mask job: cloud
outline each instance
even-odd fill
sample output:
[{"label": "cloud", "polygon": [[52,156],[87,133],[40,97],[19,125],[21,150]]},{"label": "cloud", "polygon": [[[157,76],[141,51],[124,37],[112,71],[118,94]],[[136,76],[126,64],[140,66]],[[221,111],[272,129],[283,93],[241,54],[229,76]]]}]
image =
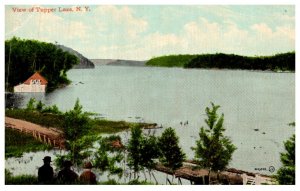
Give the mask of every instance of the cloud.
[{"label": "cloud", "polygon": [[[52,42],[57,41],[78,51],[90,58],[106,58],[135,59],[142,60],[149,59],[154,56],[158,56],[168,54],[190,54],[213,53],[217,52],[232,53],[244,55],[269,55],[281,52],[291,51],[295,49],[295,29],[294,16],[277,14],[272,14],[278,23],[274,21],[270,23],[271,17],[266,20],[253,19],[255,15],[252,15],[251,22],[242,22],[238,19],[234,19],[235,12],[228,7],[220,7],[216,9],[212,6],[207,9],[205,13],[211,11],[215,10],[220,10],[219,16],[226,15],[224,20],[220,20],[204,15],[196,17],[188,17],[185,21],[175,22],[172,20],[165,20],[163,26],[171,26],[164,28],[160,28],[161,23],[158,22],[158,28],[153,28],[151,18],[156,20],[160,18],[158,13],[153,13],[156,17],[142,17],[133,7],[123,6],[104,6],[94,7],[90,13],[77,15],[59,14],[14,14],[7,8],[5,13],[6,17],[6,39],[14,35],[24,38],[32,38]],[[185,11],[184,15],[186,18],[187,14]],[[163,13],[163,18],[167,15]]]},{"label": "cloud", "polygon": [[245,43],[248,36],[248,32],[239,28],[235,23],[231,22],[227,22],[226,24],[222,24],[214,22],[211,22],[204,18],[201,18],[197,21],[193,21],[188,23],[184,26],[184,30],[181,41],[185,43],[184,47],[185,47],[186,52],[199,53],[218,52],[222,52],[233,53],[231,52],[239,46],[242,50],[241,44]]},{"label": "cloud", "polygon": [[150,58],[153,56],[157,56],[167,54],[190,54],[213,53],[217,52],[230,53],[245,55],[270,55],[281,52],[293,50],[295,45],[295,33],[294,29],[286,26],[277,26],[274,30],[265,23],[257,23],[245,29],[241,29],[236,23],[232,22],[221,23],[211,22],[206,19],[201,17],[198,20],[189,22],[185,24],[180,34],[176,35],[171,33],[167,34],[156,33],[148,35],[141,40],[142,46],[136,46],[127,47],[125,52],[121,50],[125,47],[114,47],[114,51],[120,51],[122,52],[118,55],[122,58],[133,59],[134,57],[129,57],[134,55],[137,59]]},{"label": "cloud", "polygon": [[205,6],[200,6],[199,9],[200,11],[205,13],[209,15],[213,15],[222,18],[224,20],[231,20],[236,18],[238,13],[234,12],[229,6],[223,5],[216,6],[214,5],[207,5]]},{"label": "cloud", "polygon": [[68,20],[56,14],[48,13],[49,14],[33,12],[35,13],[27,13],[19,14],[13,13],[11,9],[6,9],[6,37],[9,38],[13,36],[17,36],[22,38],[33,39],[41,40],[54,43],[52,42],[56,41],[61,42],[67,44],[71,44],[71,42],[75,40],[80,41],[85,41],[88,37],[88,33],[89,27],[81,21],[76,21]]},{"label": "cloud", "polygon": [[293,44],[295,41],[295,29],[293,27],[285,26],[279,26],[281,27],[276,27],[275,37],[276,35],[278,38],[283,37],[287,37],[288,40],[292,41]]},{"label": "cloud", "polygon": [[99,31],[101,32],[106,31],[106,32],[114,30],[116,30],[112,32],[118,33],[119,32],[123,33],[124,38],[125,37],[134,38],[138,36],[136,35],[143,32],[147,29],[148,25],[148,23],[145,19],[135,17],[133,12],[132,9],[128,8],[127,6],[119,8],[115,6],[111,6],[107,5],[108,6],[100,6],[94,10],[93,11],[97,19],[96,24],[100,29]]},{"label": "cloud", "polygon": [[177,46],[181,43],[179,38],[174,34],[161,34],[157,32],[152,34],[151,34],[145,37],[144,42],[145,46],[153,48],[157,48],[162,49],[167,47],[168,48],[172,47]]},{"label": "cloud", "polygon": [[264,23],[258,23],[260,24],[255,24],[251,26],[251,29],[255,31],[257,33],[262,36],[266,36],[266,37],[274,35],[273,34],[273,32],[271,28],[269,27]]}]

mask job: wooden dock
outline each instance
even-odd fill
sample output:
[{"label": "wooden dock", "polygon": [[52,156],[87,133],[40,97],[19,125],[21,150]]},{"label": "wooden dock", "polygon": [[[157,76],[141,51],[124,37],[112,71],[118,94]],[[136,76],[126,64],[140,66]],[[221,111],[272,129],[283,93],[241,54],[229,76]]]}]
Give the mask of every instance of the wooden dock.
[{"label": "wooden dock", "polygon": [[[197,168],[196,164],[188,163],[184,163],[183,167],[177,169],[173,174],[172,170],[160,164],[155,167],[155,170],[166,173],[170,175],[174,175],[178,180],[179,184],[182,178],[188,180],[192,183],[190,184],[203,185],[213,184],[218,185],[251,185],[272,184],[276,184],[271,176],[263,175],[239,170],[235,169],[228,169],[224,171],[218,172],[220,173],[215,172],[211,172],[207,169],[203,169]],[[165,182],[169,182],[170,185],[171,183],[170,179]]]},{"label": "wooden dock", "polygon": [[53,146],[54,148],[63,149],[65,148],[64,143],[64,139],[61,131],[58,130],[54,128],[50,128],[42,127],[38,125],[25,121],[17,119],[6,117],[5,118],[5,128],[9,128],[17,130],[23,133],[25,133],[31,135],[37,140],[46,144]]}]

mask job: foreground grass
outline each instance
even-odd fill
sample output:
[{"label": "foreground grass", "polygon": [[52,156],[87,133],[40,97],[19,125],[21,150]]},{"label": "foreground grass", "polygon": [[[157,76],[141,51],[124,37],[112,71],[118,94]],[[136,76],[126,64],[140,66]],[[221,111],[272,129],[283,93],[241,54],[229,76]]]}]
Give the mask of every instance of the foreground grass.
[{"label": "foreground grass", "polygon": [[143,127],[144,124],[140,123],[131,123],[123,121],[113,121],[101,119],[95,119],[91,121],[92,125],[92,134],[95,133],[109,133],[107,134],[117,133],[126,130],[135,125],[140,126],[138,127]]},{"label": "foreground grass", "polygon": [[35,139],[30,135],[25,134],[13,129],[7,128],[5,128],[5,158],[14,157],[20,157],[22,156],[24,152],[32,152],[44,150],[49,150],[53,147],[47,145],[40,142]]},{"label": "foreground grass", "polygon": [[5,169],[5,184],[8,185],[34,185],[38,184],[38,181],[36,176],[31,175],[27,175],[13,176],[12,175],[9,171]]},{"label": "foreground grass", "polygon": [[[4,112],[6,116],[31,122],[46,127],[54,127],[59,129],[63,129],[64,118],[63,114],[59,115],[60,114],[42,113],[35,111],[29,111],[25,109],[8,109]],[[148,125],[149,124],[143,123],[133,123],[122,121],[113,121],[102,119],[94,119],[90,118],[90,123],[92,127],[90,133],[91,134],[102,134],[100,133],[108,134],[120,132],[126,130],[135,125],[141,127],[141,128]]]},{"label": "foreground grass", "polygon": [[41,113],[37,111],[31,111],[24,109],[6,109],[5,112],[5,116],[23,120],[28,121],[33,123],[38,124],[45,127],[50,127],[61,128],[63,125],[64,119],[63,115],[59,115],[48,113]]}]

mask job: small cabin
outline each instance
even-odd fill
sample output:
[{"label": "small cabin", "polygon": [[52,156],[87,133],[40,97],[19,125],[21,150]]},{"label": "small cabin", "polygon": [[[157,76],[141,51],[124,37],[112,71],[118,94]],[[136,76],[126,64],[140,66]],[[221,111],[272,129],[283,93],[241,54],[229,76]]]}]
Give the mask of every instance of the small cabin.
[{"label": "small cabin", "polygon": [[16,86],[14,86],[14,92],[46,92],[46,89],[48,81],[40,74],[37,72],[36,72],[24,82],[23,83]]}]

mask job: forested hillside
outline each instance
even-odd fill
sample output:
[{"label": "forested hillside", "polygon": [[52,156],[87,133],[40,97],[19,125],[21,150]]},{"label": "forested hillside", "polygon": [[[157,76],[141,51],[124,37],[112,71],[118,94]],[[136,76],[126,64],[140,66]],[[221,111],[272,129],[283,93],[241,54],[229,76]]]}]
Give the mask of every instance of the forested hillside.
[{"label": "forested hillside", "polygon": [[57,47],[63,49],[61,50],[66,51],[78,57],[79,59],[79,64],[76,65],[72,68],[75,69],[82,69],[91,68],[95,68],[95,66],[93,62],[89,59],[83,56],[83,55],[69,47],[67,47],[63,45],[57,45]]},{"label": "forested hillside", "polygon": [[190,61],[196,57],[198,56],[196,55],[191,55],[188,54],[184,55],[171,55],[155,57],[149,60],[146,64],[148,66],[154,66],[171,67],[183,67]]},{"label": "forested hillside", "polygon": [[235,69],[258,70],[286,71],[295,71],[295,52],[289,52],[287,53],[277,54],[273,56],[252,56],[254,57],[220,53],[212,54],[187,55],[174,55],[164,56],[153,58],[146,63],[146,65],[151,66],[177,67],[192,68],[207,68],[230,69]]},{"label": "forested hillside", "polygon": [[62,50],[55,45],[51,43],[42,42],[35,40],[27,40],[14,37],[11,39],[5,41],[5,85],[6,91],[11,91],[14,86],[20,83],[22,83],[31,76],[34,72],[38,71],[48,80],[48,84],[47,91],[53,90],[61,85],[69,83],[66,72],[79,62],[79,59],[74,55]]}]

